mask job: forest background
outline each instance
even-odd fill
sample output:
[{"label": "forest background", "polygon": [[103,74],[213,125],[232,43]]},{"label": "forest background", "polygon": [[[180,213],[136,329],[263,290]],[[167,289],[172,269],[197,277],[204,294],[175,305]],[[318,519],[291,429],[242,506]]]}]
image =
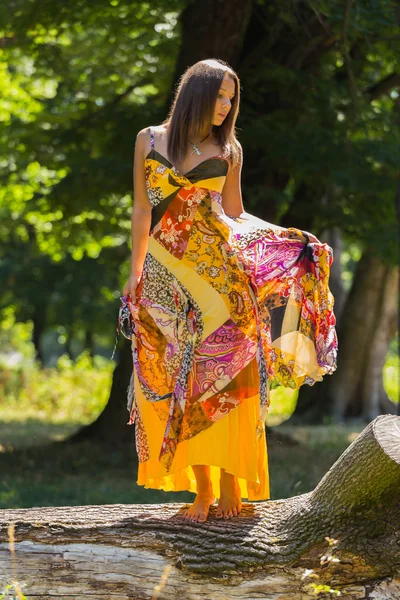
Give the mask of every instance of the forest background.
[{"label": "forest background", "polygon": [[270,222],[311,231],[335,250],[329,286],[335,298],[339,350],[337,371],[316,385],[294,390],[280,388],[273,393],[267,436],[273,498],[290,496],[310,490],[346,447],[376,414],[397,412],[399,393],[398,338],[400,129],[400,10],[393,0],[229,0],[160,0],[149,2],[126,0],[11,0],[0,7],[0,310],[0,507],[176,501],[190,499],[192,495],[146,491],[135,484],[137,463],[133,428],[127,424],[126,392],[133,364],[128,341],[120,338],[114,360],[110,360],[115,338],[119,301],[130,267],[133,150],[137,131],[166,117],[177,81],[187,66],[203,58],[223,58],[238,72],[243,87],[237,134],[244,150],[242,182],[245,210]]}]

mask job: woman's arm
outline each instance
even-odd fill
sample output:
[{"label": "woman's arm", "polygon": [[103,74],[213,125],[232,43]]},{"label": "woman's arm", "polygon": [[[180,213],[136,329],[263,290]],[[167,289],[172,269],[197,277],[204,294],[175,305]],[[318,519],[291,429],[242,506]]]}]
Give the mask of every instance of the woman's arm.
[{"label": "woman's arm", "polygon": [[237,164],[228,171],[222,193],[222,204],[225,214],[232,217],[237,217],[244,212],[241,189],[241,173],[243,161],[243,150],[239,142],[240,158]]},{"label": "woman's arm", "polygon": [[144,162],[147,143],[150,134],[147,127],[137,134],[134,153],[133,180],[134,201],[132,210],[131,225],[132,244],[130,276],[127,284],[124,289],[124,293],[130,293],[133,302],[135,301],[136,287],[141,277],[144,262],[147,251],[149,234],[151,223],[151,205],[148,196],[146,187]]}]

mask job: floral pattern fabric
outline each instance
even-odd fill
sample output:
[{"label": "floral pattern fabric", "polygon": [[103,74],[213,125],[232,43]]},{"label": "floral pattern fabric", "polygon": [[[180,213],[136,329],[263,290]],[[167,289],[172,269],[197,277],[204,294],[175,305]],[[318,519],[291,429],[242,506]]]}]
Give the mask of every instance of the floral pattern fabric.
[{"label": "floral pattern fabric", "polygon": [[[191,438],[223,418],[249,397],[259,394],[257,433],[261,435],[270,402],[270,390],[279,385],[295,389],[304,384],[312,385],[335,370],[338,344],[333,309],[334,300],[328,285],[333,255],[332,248],[309,233],[293,227],[283,228],[246,213],[232,219],[223,211],[221,195],[228,168],[227,159],[217,156],[204,160],[183,176],[154,146],[154,135],[151,129],[151,150],[145,161],[146,186],[152,209],[152,217],[148,248],[135,302],[128,301],[132,333],[133,366],[146,401],[154,402],[155,414],[165,422],[165,432],[159,457],[166,469],[170,468],[179,442]],[[133,373],[128,393],[129,424],[136,424],[136,442],[140,462],[147,458],[146,435],[135,398]]]}]

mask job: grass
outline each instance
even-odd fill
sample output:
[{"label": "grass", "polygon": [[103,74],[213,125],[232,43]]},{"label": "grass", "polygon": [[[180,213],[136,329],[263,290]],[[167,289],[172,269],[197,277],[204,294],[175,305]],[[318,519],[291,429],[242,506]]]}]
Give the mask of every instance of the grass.
[{"label": "grass", "polygon": [[[97,504],[186,502],[194,499],[190,492],[169,493],[155,490],[147,490],[136,484],[137,463],[133,444],[114,448],[88,441],[72,444],[61,444],[53,443],[22,448],[0,454],[0,508],[11,508],[41,506],[55,506]],[[295,438],[304,440],[298,445],[283,444],[276,440],[275,433],[289,428],[277,427],[267,438],[272,499],[284,498],[310,491],[361,430],[348,427],[332,428],[330,432],[328,427],[316,427],[312,430],[304,427],[290,428]],[[324,448],[319,441],[329,437],[331,442]]]},{"label": "grass", "polygon": [[[132,426],[132,444],[111,446],[92,441],[63,443],[77,430],[96,419],[107,402],[114,363],[97,357],[94,362],[84,353],[74,364],[64,356],[59,360],[56,367],[49,369],[28,368],[17,374],[0,369],[0,396],[2,400],[0,407],[0,508],[128,503],[191,502],[194,496],[188,492],[170,493],[147,489],[137,485],[137,460]],[[273,391],[267,422],[271,429],[267,436],[271,491],[271,499],[285,498],[312,490],[330,467],[364,427],[345,425],[305,426],[289,427],[284,424],[295,408],[298,392],[282,388]],[[296,443],[281,443],[279,432],[289,434]],[[397,395],[397,386],[390,392]]]}]

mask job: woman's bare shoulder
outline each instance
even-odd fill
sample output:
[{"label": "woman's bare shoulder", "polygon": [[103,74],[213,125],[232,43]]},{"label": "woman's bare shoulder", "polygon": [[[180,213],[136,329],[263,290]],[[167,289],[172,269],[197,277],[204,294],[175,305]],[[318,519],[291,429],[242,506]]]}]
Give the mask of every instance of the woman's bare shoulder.
[{"label": "woman's bare shoulder", "polygon": [[151,125],[140,130],[137,134],[136,138],[139,142],[140,141],[149,137],[150,135],[150,129]]},{"label": "woman's bare shoulder", "polygon": [[144,159],[147,155],[150,150],[151,146],[150,133],[151,125],[142,129],[137,133],[136,137],[135,148],[135,152],[139,155]]},{"label": "woman's bare shoulder", "polygon": [[150,125],[140,130],[137,134],[137,143],[143,148],[150,147],[150,130],[153,131],[156,142],[164,137],[166,133],[166,127],[163,125]]}]

